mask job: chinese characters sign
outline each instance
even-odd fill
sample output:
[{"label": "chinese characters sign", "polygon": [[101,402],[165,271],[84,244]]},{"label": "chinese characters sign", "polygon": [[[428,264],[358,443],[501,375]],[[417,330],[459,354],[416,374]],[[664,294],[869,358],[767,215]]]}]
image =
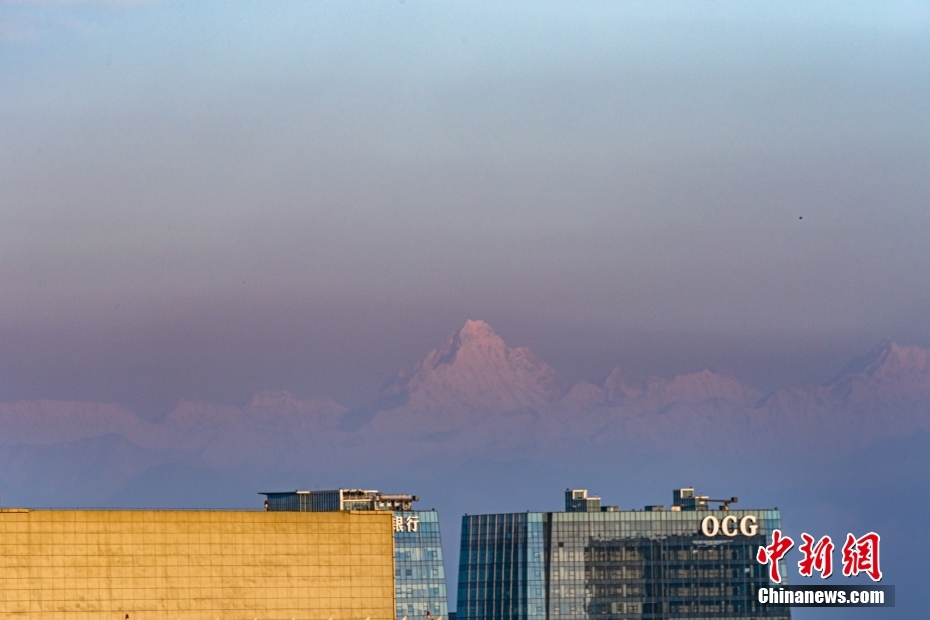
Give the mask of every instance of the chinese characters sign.
[{"label": "chinese characters sign", "polygon": [[880,538],[878,534],[871,532],[857,539],[851,533],[847,535],[847,540],[842,549],[843,561],[843,576],[854,576],[862,572],[866,573],[873,581],[881,581],[882,575],[879,565],[879,546]]},{"label": "chinese characters sign", "polygon": [[771,545],[764,547],[759,547],[757,555],[757,561],[761,564],[768,564],[770,580],[777,583],[781,582],[778,563],[793,546],[794,542],[790,537],[782,536],[780,530],[773,530],[773,537]]},{"label": "chinese characters sign", "polygon": [[[842,549],[842,574],[848,578],[865,572],[876,583],[882,579],[879,560],[879,550],[880,536],[873,531],[859,538],[849,533]],[[802,537],[803,543],[798,547],[804,557],[798,562],[800,576],[812,577],[815,571],[820,573],[821,578],[826,579],[833,574],[833,551],[835,546],[830,537],[825,536],[816,541],[813,536],[803,532]],[[777,530],[773,531],[772,544],[758,548],[757,562],[769,565],[769,576],[772,582],[781,583],[781,578],[778,563],[794,545],[794,541]]]},{"label": "chinese characters sign", "polygon": [[419,524],[419,516],[415,515],[405,517],[401,516],[393,516],[393,528],[394,532],[406,532],[413,533],[418,532]]},{"label": "chinese characters sign", "polygon": [[803,533],[801,538],[805,541],[799,548],[805,557],[798,563],[800,576],[812,577],[814,569],[821,573],[821,578],[825,579],[832,575],[833,570],[832,565],[832,552],[834,548],[834,544],[829,536],[824,536],[814,545],[814,538],[807,533]]}]

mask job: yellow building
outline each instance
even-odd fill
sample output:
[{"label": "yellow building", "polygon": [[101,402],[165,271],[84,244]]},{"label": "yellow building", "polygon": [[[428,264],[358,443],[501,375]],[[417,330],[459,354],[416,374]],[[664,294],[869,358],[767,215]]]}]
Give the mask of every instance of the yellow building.
[{"label": "yellow building", "polygon": [[311,512],[100,510],[46,510],[0,509],[0,618],[83,620],[97,619],[132,620],[292,620],[394,620],[393,526],[391,513],[367,511]]}]

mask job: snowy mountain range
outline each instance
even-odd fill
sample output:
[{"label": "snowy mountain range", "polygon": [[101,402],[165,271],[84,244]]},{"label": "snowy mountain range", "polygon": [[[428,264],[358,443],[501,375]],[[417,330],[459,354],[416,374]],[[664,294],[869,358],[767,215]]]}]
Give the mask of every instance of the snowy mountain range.
[{"label": "snowy mountain range", "polygon": [[511,348],[483,321],[470,320],[440,347],[432,351],[409,371],[389,380],[378,401],[392,404],[382,409],[418,410],[424,412],[462,412],[503,413],[522,409],[574,411],[595,408],[613,408],[630,414],[700,406],[736,407],[747,411],[800,409],[869,411],[909,405],[930,405],[930,350],[888,342],[845,368],[832,380],[823,385],[782,389],[766,395],[727,374],[706,369],[669,378],[650,377],[643,381],[632,381],[621,367],[613,368],[601,382],[582,381],[570,386],[553,369],[527,348]]},{"label": "snowy mountain range", "polygon": [[470,320],[440,348],[432,351],[410,371],[391,380],[382,392],[382,399],[396,402],[400,406],[426,411],[469,410],[500,413],[527,408],[542,410],[566,407],[573,409],[595,406],[625,407],[640,410],[661,408],[670,404],[694,405],[713,400],[750,405],[762,396],[759,392],[741,384],[733,377],[707,370],[668,379],[652,377],[641,383],[631,382],[620,367],[613,369],[600,384],[585,381],[569,386],[553,369],[527,348],[511,348],[483,321]]},{"label": "snowy mountain range", "polygon": [[511,348],[483,321],[471,320],[407,371],[389,380],[372,406],[354,412],[329,399],[300,400],[285,392],[258,393],[246,407],[227,407],[183,400],[163,421],[152,423],[118,405],[46,400],[0,403],[0,485],[17,488],[35,484],[35,471],[42,471],[46,483],[66,488],[77,475],[103,484],[90,463],[107,470],[106,485],[115,488],[155,465],[176,464],[225,470],[287,471],[323,461],[334,465],[385,456],[425,459],[437,454],[452,459],[477,454],[534,454],[541,450],[585,450],[587,446],[614,445],[640,449],[736,439],[750,451],[774,438],[790,438],[791,443],[816,442],[828,434],[859,445],[880,437],[930,429],[930,350],[889,342],[844,369],[827,384],[783,389],[765,395],[730,375],[706,369],[670,378],[653,377],[634,382],[619,368],[612,369],[602,381],[568,384],[529,348]]}]

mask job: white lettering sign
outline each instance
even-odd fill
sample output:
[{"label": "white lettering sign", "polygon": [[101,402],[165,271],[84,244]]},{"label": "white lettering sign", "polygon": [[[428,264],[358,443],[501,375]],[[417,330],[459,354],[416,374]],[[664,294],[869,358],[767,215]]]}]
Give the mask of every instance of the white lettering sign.
[{"label": "white lettering sign", "polygon": [[701,530],[704,535],[708,537],[714,537],[719,533],[729,537],[734,537],[740,534],[748,537],[755,536],[758,531],[757,518],[752,515],[748,515],[738,520],[736,516],[728,515],[721,520],[716,517],[711,515],[704,518],[701,523]]},{"label": "white lettering sign", "polygon": [[418,532],[419,518],[417,515],[406,516],[408,517],[398,516],[393,516],[393,532],[405,532],[414,533]]}]

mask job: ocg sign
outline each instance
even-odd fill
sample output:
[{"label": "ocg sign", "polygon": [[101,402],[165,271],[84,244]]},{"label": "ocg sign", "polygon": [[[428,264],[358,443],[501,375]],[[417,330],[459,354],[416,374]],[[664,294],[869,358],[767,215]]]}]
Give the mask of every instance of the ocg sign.
[{"label": "ocg sign", "polygon": [[738,520],[736,516],[725,516],[722,520],[714,516],[708,516],[703,519],[701,523],[701,530],[704,535],[708,537],[714,537],[719,533],[729,537],[734,537],[740,534],[747,536],[752,536],[756,535],[758,531],[757,518],[752,515],[748,515]]}]

